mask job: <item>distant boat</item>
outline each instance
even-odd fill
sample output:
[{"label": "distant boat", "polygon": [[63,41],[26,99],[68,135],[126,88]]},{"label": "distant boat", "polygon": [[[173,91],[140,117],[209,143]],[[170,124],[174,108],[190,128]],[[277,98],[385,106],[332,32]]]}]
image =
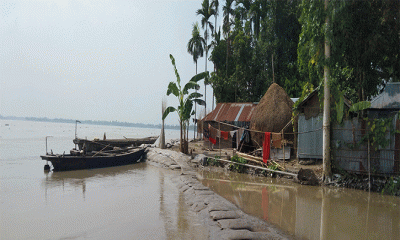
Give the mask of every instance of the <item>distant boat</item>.
[{"label": "distant boat", "polygon": [[73,140],[74,144],[78,145],[79,150],[83,150],[85,145],[85,149],[87,152],[105,150],[112,150],[114,147],[118,147],[122,148],[132,146],[139,146],[143,144],[154,144],[155,142],[158,138],[158,136],[150,136],[152,137],[138,138],[133,138],[115,139],[111,139],[101,140],[97,139],[91,140],[76,138]]},{"label": "distant boat", "polygon": [[142,156],[147,152],[145,147],[143,148],[132,147],[128,148],[123,148],[125,149],[117,148],[115,150],[107,151],[93,151],[85,153],[85,151],[74,150],[76,149],[71,150],[70,154],[48,154],[41,156],[42,160],[50,161],[53,167],[53,171],[63,171],[83,169],[100,168],[115,166],[125,165],[135,163],[141,160]]}]

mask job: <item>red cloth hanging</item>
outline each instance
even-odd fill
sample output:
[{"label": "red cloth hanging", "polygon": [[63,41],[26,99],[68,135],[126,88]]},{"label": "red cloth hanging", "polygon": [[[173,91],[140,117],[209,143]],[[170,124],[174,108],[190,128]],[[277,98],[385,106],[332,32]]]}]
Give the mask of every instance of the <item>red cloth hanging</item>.
[{"label": "red cloth hanging", "polygon": [[225,140],[228,140],[229,132],[221,131],[220,133],[222,138]]},{"label": "red cloth hanging", "polygon": [[265,134],[263,146],[263,162],[266,163],[267,163],[268,160],[270,156],[270,149],[271,137],[271,133],[269,132],[265,132]]},{"label": "red cloth hanging", "polygon": [[209,137],[209,141],[214,145],[216,145],[216,139],[215,139],[211,137]]}]

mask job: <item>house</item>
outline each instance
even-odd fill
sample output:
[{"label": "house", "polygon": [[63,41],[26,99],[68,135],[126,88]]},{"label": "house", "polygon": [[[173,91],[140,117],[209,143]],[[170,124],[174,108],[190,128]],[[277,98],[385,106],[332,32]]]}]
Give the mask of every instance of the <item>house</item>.
[{"label": "house", "polygon": [[[209,131],[209,126],[214,129],[217,129],[221,131],[228,132],[236,130],[239,128],[245,128],[249,126],[251,118],[257,103],[218,103],[215,109],[211,112],[204,118],[201,121],[204,129],[200,129],[198,129],[199,134],[205,129]],[[230,136],[228,140],[221,139],[218,137],[216,138],[217,144],[215,144],[214,148],[219,148],[220,145],[222,149],[223,148],[232,148],[232,137]],[[209,145],[207,139],[204,144]]]},{"label": "house", "polygon": [[395,132],[394,130],[400,130],[400,122],[399,118],[400,104],[400,83],[396,82],[392,83],[388,83],[380,94],[371,100],[371,107],[367,111],[368,119],[390,119],[392,128],[386,134],[386,139],[389,140],[389,145],[376,151],[372,148],[371,159],[371,166],[375,169],[384,174],[399,173],[400,163],[400,134]]},{"label": "house", "polygon": [[[323,137],[322,124],[323,114],[319,97],[318,92],[320,88],[317,88],[312,92],[299,104],[297,108],[299,112],[298,119],[297,152],[297,159],[323,159],[323,147],[322,142]],[[344,105],[345,103],[345,111],[349,109],[351,105],[349,100],[345,98]]]},{"label": "house", "polygon": [[[367,111],[368,119],[360,118],[349,118],[340,123],[332,121],[331,126],[331,144],[332,166],[349,172],[366,174],[367,173],[378,175],[399,174],[400,142],[400,134],[394,132],[395,129],[400,129],[400,122],[398,119],[398,112],[400,109],[400,84],[396,83],[388,83],[383,92],[371,101],[371,106]],[[317,89],[299,104],[298,108],[300,112],[298,120],[298,144],[297,155],[299,159],[322,159],[322,110],[320,106]],[[371,127],[377,119],[386,119],[390,118],[393,129],[389,129],[389,126],[381,129],[387,129],[384,138],[388,141],[388,145],[384,147],[377,145],[373,146],[371,143],[373,139],[368,140],[368,136],[373,137]],[[345,99],[345,111],[348,112],[351,103]]]}]

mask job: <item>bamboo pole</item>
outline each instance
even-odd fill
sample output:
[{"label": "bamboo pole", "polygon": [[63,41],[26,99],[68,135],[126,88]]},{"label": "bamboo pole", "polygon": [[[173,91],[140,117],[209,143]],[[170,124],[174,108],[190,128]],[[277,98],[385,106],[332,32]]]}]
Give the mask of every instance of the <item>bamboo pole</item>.
[{"label": "bamboo pole", "polygon": [[286,169],[285,164],[286,161],[285,156],[285,146],[286,144],[284,140],[284,134],[282,129],[282,132],[281,143],[283,146],[283,166],[284,164],[283,168]]},{"label": "bamboo pole", "polygon": [[219,135],[219,144],[220,156],[222,156],[221,149],[221,136],[220,123],[218,123],[218,130],[220,134]]},{"label": "bamboo pole", "polygon": [[276,173],[284,175],[292,176],[293,177],[297,177],[297,174],[293,173],[285,172],[277,170],[273,170],[268,168],[262,167],[246,164],[239,163],[228,160],[212,158],[219,161],[231,163],[254,168],[267,171],[269,172]]}]

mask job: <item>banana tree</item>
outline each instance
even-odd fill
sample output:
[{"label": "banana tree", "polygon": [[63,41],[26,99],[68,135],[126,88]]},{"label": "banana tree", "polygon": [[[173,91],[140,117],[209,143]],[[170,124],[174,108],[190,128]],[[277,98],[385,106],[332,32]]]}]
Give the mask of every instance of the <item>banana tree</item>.
[{"label": "banana tree", "polygon": [[170,106],[166,108],[162,117],[163,121],[171,112],[177,112],[179,117],[180,131],[180,151],[184,153],[188,153],[188,146],[186,130],[188,129],[190,117],[194,114],[193,107],[193,103],[195,102],[200,105],[205,105],[205,101],[199,98],[202,97],[202,94],[195,92],[189,93],[189,90],[193,89],[198,90],[200,87],[198,82],[208,76],[208,72],[203,72],[198,74],[191,78],[189,82],[184,85],[182,89],[181,84],[181,80],[175,64],[175,59],[170,53],[170,58],[172,63],[177,80],[169,83],[167,93],[168,97],[171,93],[178,98],[179,104],[177,108]]}]

